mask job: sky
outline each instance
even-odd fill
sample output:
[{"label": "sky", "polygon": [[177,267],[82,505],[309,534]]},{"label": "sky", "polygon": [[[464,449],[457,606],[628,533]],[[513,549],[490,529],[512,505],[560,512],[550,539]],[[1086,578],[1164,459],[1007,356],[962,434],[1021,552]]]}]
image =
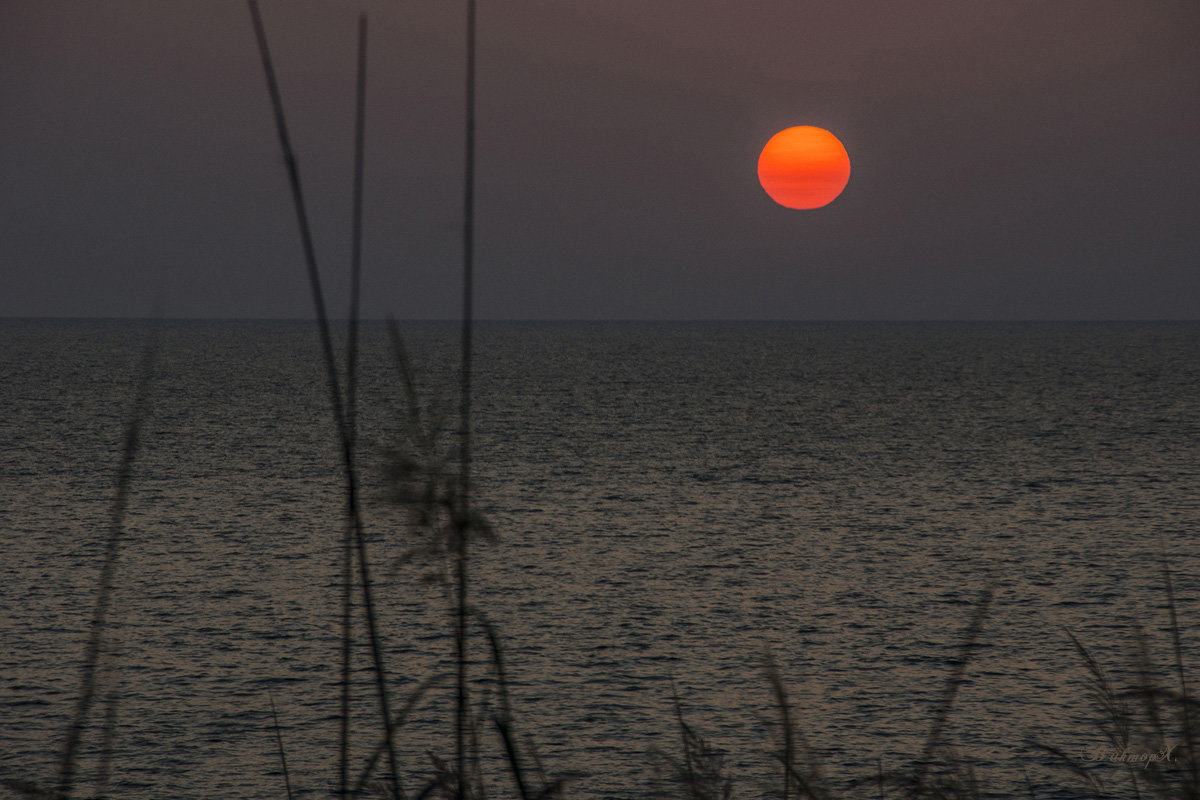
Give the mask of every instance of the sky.
[{"label": "sky", "polygon": [[[484,319],[1074,320],[1200,319],[1200,7],[1188,0],[479,0],[475,311]],[[298,231],[248,9],[241,0],[5,0],[0,6],[0,317],[306,318],[313,312]],[[363,280],[366,317],[454,318],[461,304],[465,3],[433,0],[260,0],[310,212],[329,307],[339,316],[348,308],[356,35],[360,12],[369,22]],[[800,212],[774,205],[756,181],[757,154],[775,131],[810,124],[834,131],[849,151],[853,171],[844,194],[825,208]]]}]

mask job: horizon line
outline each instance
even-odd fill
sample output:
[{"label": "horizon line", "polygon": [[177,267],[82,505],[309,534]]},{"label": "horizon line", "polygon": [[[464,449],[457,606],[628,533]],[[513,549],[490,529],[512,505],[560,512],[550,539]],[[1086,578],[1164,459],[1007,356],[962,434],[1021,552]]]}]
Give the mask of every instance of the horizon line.
[{"label": "horizon line", "polygon": [[[478,323],[706,323],[883,324],[1070,324],[1191,323],[1200,322],[1200,317],[1058,318],[855,318],[836,317],[822,318],[665,317],[661,318],[622,317],[490,317],[474,319]],[[279,322],[302,323],[317,322],[316,317],[250,317],[194,316],[166,317],[141,316],[27,315],[0,315],[0,321],[81,321],[198,322]],[[385,317],[361,317],[358,322],[387,322],[390,318],[400,322],[443,323],[456,323],[462,320],[458,317],[413,317],[397,318]],[[336,323],[349,323],[349,317],[330,317],[328,321]]]}]

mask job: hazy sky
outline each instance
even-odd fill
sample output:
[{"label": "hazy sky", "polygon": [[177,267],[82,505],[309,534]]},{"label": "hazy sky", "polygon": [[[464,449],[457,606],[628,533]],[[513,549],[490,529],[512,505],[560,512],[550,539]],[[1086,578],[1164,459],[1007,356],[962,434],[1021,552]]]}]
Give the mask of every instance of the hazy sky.
[{"label": "hazy sky", "polygon": [[[479,0],[477,311],[485,319],[1200,319],[1200,12],[1191,0]],[[246,4],[240,0],[4,0],[0,5],[0,316],[305,317],[312,309],[291,202]],[[358,13],[368,12],[370,27],[364,281],[366,314],[416,318],[454,317],[459,307],[465,4],[443,0],[262,0],[332,308],[345,309],[350,227],[354,50]],[[853,171],[845,194],[823,210],[793,212],[774,205],[756,183],[756,154],[777,129],[806,123],[832,129],[851,153]]]}]

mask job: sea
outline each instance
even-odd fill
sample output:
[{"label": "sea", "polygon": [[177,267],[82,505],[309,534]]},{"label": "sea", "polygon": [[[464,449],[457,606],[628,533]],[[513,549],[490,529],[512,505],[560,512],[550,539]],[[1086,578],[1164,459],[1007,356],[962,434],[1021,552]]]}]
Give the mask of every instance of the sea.
[{"label": "sea", "polygon": [[[561,779],[565,798],[612,800],[664,796],[690,753],[739,799],[781,796],[784,707],[798,763],[839,797],[899,797],[895,779],[929,755],[929,775],[953,762],[984,797],[1078,797],[1086,786],[1055,751],[1121,797],[1130,773],[1105,732],[1112,726],[1077,640],[1117,691],[1146,674],[1165,690],[1179,689],[1180,665],[1194,693],[1200,653],[1200,323],[478,322],[474,328],[471,404],[471,502],[494,536],[473,541],[468,565],[470,753],[490,797],[518,797],[499,729],[509,730],[534,790]],[[80,690],[126,434],[141,374],[149,374],[146,411],[132,463],[91,710],[76,760],[77,796],[89,796],[103,762],[112,798],[319,798],[337,793],[346,476],[317,327],[312,321],[5,320],[0,326],[0,776],[53,787]],[[454,572],[442,537],[396,496],[393,467],[406,454],[451,474],[457,469],[460,374],[458,322],[400,322],[412,395],[383,321],[363,322],[356,374],[356,469],[377,633],[406,797],[454,765]],[[379,694],[360,587],[355,590],[350,773],[357,779],[381,741]],[[1136,739],[1126,757],[1181,743],[1169,718],[1160,739]],[[347,326],[334,323],[342,393],[345,389]],[[367,780],[387,777],[381,761]]]}]

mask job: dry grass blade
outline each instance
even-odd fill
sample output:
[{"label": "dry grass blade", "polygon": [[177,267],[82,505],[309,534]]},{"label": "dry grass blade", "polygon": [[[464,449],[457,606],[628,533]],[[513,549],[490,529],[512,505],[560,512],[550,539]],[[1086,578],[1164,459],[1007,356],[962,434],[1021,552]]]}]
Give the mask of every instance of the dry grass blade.
[{"label": "dry grass blade", "polygon": [[[1114,686],[1098,660],[1070,631],[1066,632],[1088,674],[1088,692],[1106,716],[1100,726],[1115,749],[1092,758],[1121,763],[1128,778],[1128,785],[1121,797],[1140,797],[1150,795],[1173,800],[1196,800],[1200,794],[1193,740],[1198,703],[1191,696],[1183,659],[1182,638],[1172,581],[1164,556],[1164,580],[1174,662],[1172,670],[1179,689],[1168,689],[1161,685],[1164,672],[1155,664],[1147,638],[1140,626],[1134,626],[1135,644],[1132,667],[1134,686],[1124,689]],[[1055,757],[1058,763],[1086,780],[1092,796],[1101,796],[1102,787],[1093,772],[1056,748],[1034,743],[1039,748]]]},{"label": "dry grass blade", "polygon": [[548,798],[560,798],[571,780],[577,780],[581,774],[574,773],[552,779],[548,779],[548,774],[539,756],[537,749],[533,740],[527,736],[524,741],[524,750],[532,766],[532,770],[542,788],[533,800],[548,800]]},{"label": "dry grass blade", "polygon": [[1164,548],[1163,561],[1163,574],[1167,596],[1172,644],[1176,674],[1179,685],[1178,703],[1180,716],[1180,721],[1186,752],[1190,781],[1186,789],[1186,796],[1193,799],[1200,795],[1200,762],[1197,757],[1193,702],[1189,693],[1184,662],[1180,628],[1172,579]]},{"label": "dry grass blade", "polygon": [[[1133,722],[1128,706],[1114,689],[1105,671],[1098,661],[1070,630],[1064,629],[1090,677],[1086,690],[1105,713],[1108,722],[1100,725],[1102,731],[1116,749],[1123,752],[1130,747]],[[1086,776],[1090,785],[1099,788],[1099,783],[1086,771],[1069,759],[1066,764],[1073,772]],[[1138,781],[1131,765],[1126,763],[1126,771],[1136,796],[1140,800],[1140,793],[1137,787]],[[1043,746],[1044,751],[1055,753],[1060,751]],[[1152,711],[1148,715],[1153,719],[1157,718],[1156,712]],[[1144,676],[1149,680],[1149,671]]]},{"label": "dry grass blade", "polygon": [[1159,740],[1165,741],[1167,734],[1167,728],[1160,709],[1160,701],[1165,693],[1156,686],[1158,670],[1151,655],[1148,640],[1139,624],[1135,629],[1136,650],[1135,655],[1135,667],[1138,678],[1138,682],[1133,694],[1140,702],[1143,713]]},{"label": "dry grass blade", "polygon": [[793,729],[786,689],[770,652],[766,656],[766,665],[767,677],[775,697],[777,708],[780,714],[781,736],[782,747],[780,756],[784,771],[783,775],[782,796],[783,800],[788,800],[791,781],[790,773],[794,750]]},{"label": "dry grass blade", "polygon": [[726,773],[723,755],[713,747],[688,724],[683,716],[681,703],[672,680],[672,695],[675,714],[681,737],[683,759],[679,761],[664,754],[658,754],[671,767],[670,788],[679,793],[684,800],[729,800],[732,796],[732,781]]},{"label": "dry grass blade", "polygon": [[[786,800],[789,796],[790,788],[794,783],[801,795],[818,800],[828,796],[823,786],[824,782],[818,765],[811,756],[811,749],[802,734],[795,727],[786,688],[772,655],[769,651],[765,655],[766,675],[775,698],[777,709],[780,715],[781,739],[781,751],[779,755],[783,768],[783,786],[782,797]],[[808,760],[804,770],[797,769],[795,762],[797,739]]]},{"label": "dry grass blade", "polygon": [[[919,759],[915,765],[910,781],[909,797],[919,797],[928,792],[932,787],[926,785],[926,777],[934,755],[942,746],[943,733],[956,699],[965,671],[982,631],[995,592],[995,583],[989,583],[981,592],[970,621],[963,635],[954,667],[934,712],[932,723]],[[963,775],[970,784],[974,782],[973,774],[968,773]]]},{"label": "dry grass blade", "polygon": [[482,612],[476,609],[475,614],[483,626],[489,643],[493,666],[496,672],[500,705],[500,711],[492,715],[492,720],[501,738],[507,760],[520,796],[524,800],[531,800],[520,753],[513,733],[512,714],[504,659],[499,637],[494,627]]},{"label": "dry grass blade", "polygon": [[1113,745],[1119,748],[1125,748],[1129,746],[1131,721],[1128,707],[1118,696],[1102,667],[1091,653],[1070,630],[1063,629],[1082,661],[1091,679],[1087,687],[1089,694],[1105,712],[1113,727],[1103,726],[1104,731]]},{"label": "dry grass blade", "polygon": [[511,729],[509,722],[500,715],[493,715],[492,720],[501,738],[509,765],[520,797],[524,800],[530,800],[530,795],[527,788],[519,754]]}]

